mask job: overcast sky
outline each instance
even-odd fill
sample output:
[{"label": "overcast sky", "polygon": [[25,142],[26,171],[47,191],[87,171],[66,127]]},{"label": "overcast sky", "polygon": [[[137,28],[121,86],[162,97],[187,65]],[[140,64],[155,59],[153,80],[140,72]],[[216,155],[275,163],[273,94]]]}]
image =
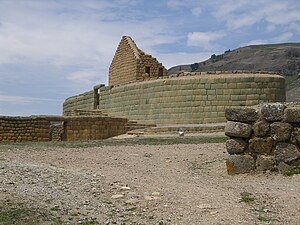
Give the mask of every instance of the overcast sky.
[{"label": "overcast sky", "polygon": [[300,42],[300,0],[294,0],[120,0],[0,0],[0,115],[13,115],[54,114],[58,115],[62,113],[62,105],[65,98],[90,90],[97,84],[107,84],[109,66],[118,44],[123,35],[130,35],[135,41],[139,48],[154,56],[168,68],[180,64],[185,64],[203,61],[213,54],[219,54],[229,49],[233,50],[239,47],[252,44],[291,42]]}]

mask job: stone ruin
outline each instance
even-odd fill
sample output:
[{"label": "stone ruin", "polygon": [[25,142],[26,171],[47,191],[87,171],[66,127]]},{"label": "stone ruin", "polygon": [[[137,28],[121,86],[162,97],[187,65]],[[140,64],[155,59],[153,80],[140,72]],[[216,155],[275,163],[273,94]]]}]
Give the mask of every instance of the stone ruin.
[{"label": "stone ruin", "polygon": [[123,36],[121,41],[119,44],[113,59],[109,68],[109,86],[119,85],[132,82],[141,81],[153,78],[166,77],[168,73],[165,67],[155,58],[139,49],[136,45],[132,38],[128,36]]},{"label": "stone ruin", "polygon": [[221,123],[226,122],[224,111],[226,107],[247,106],[251,106],[266,102],[280,102],[285,101],[285,81],[283,77],[278,74],[264,71],[220,71],[198,72],[181,72],[177,74],[168,74],[164,66],[155,58],[139,49],[131,37],[123,36],[119,44],[109,69],[109,82],[108,86],[102,85],[97,85],[91,90],[81,94],[67,98],[63,105],[63,114],[68,115],[71,111],[78,110],[93,110],[97,109],[110,116],[125,118],[147,124],[153,124],[160,125]]},{"label": "stone ruin", "polygon": [[225,113],[225,107],[251,106],[266,102],[285,102],[285,79],[278,74],[261,71],[256,72],[246,71],[218,71],[187,73],[182,73],[168,75],[164,66],[155,58],[139,49],[130,37],[124,36],[119,44],[109,69],[109,85],[96,85],[92,90],[66,99],[63,105],[63,116],[59,117],[44,116],[22,117],[0,117],[0,141],[38,141],[61,140],[93,140],[102,139],[122,134],[137,127],[147,127],[155,125],[182,125],[216,123],[226,122]]},{"label": "stone ruin", "polygon": [[230,138],[226,143],[226,147],[227,151],[230,155],[226,162],[228,174],[249,173],[255,171],[271,171],[278,170],[283,173],[290,169],[300,168],[300,104],[292,103],[269,103],[251,107],[226,108],[225,114],[228,121],[225,128],[225,134]]}]

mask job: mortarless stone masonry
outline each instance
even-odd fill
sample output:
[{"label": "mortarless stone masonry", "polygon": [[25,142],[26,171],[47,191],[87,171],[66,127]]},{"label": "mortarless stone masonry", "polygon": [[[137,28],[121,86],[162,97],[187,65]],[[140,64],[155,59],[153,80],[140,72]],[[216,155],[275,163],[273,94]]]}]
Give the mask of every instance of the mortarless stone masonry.
[{"label": "mortarless stone masonry", "polygon": [[167,71],[163,65],[157,61],[157,59],[139,49],[134,42],[129,36],[123,36],[123,37],[117,49],[109,69],[109,86],[112,86],[132,82],[141,81],[155,77],[162,77],[167,76]]},{"label": "mortarless stone masonry", "polygon": [[[143,125],[131,122],[124,118],[114,118],[106,116],[102,116],[96,115],[98,112],[93,112],[94,115],[82,115],[83,111],[80,111],[81,116],[43,116],[21,117],[0,117],[0,142],[13,142],[36,141],[68,141],[91,140],[95,140],[104,139],[123,134],[137,127],[143,127]],[[74,114],[78,114],[77,110]]]},{"label": "mortarless stone masonry", "polygon": [[[226,108],[225,115],[228,120],[225,130],[225,134],[231,138],[226,143],[227,150],[230,155],[226,163],[228,174],[248,173],[255,170],[259,171],[276,170],[283,172],[290,168],[300,168],[300,135],[299,131],[300,123],[300,104],[292,103],[265,103],[252,107]],[[245,115],[252,114],[247,121]],[[247,135],[244,134],[247,129]]]},{"label": "mortarless stone masonry", "polygon": [[[156,124],[192,124],[213,123],[226,122],[224,111],[225,107],[250,106],[265,102],[270,102],[285,101],[285,87],[284,78],[276,74],[241,72],[237,73],[227,72],[218,72],[214,74],[209,74],[203,73],[187,73],[162,79],[156,79],[148,81],[138,82],[112,87],[101,87],[99,90],[99,108],[102,112],[114,117],[123,117],[143,123]],[[68,98],[64,103],[64,116],[71,110],[80,109],[84,109],[83,99],[94,98],[87,94],[84,98],[81,95]],[[85,109],[94,108],[91,104]],[[251,116],[251,112],[246,116]]]},{"label": "mortarless stone masonry", "polygon": [[[68,116],[70,111],[79,110],[88,110],[99,109],[104,113],[110,116],[126,118],[143,123],[152,124],[197,124],[226,122],[224,111],[225,107],[246,106],[256,105],[263,102],[278,102],[285,101],[285,81],[283,77],[273,73],[267,72],[231,71],[224,71],[187,73],[183,72],[167,76],[167,70],[156,59],[140,50],[129,36],[124,36],[121,41],[117,49],[109,69],[109,86],[99,85],[92,90],[76,96],[66,99],[63,105],[63,114]],[[251,116],[251,113],[246,117]]]},{"label": "mortarless stone masonry", "polygon": [[33,141],[49,141],[50,122],[44,118],[40,117],[0,117],[0,142],[10,142]]}]

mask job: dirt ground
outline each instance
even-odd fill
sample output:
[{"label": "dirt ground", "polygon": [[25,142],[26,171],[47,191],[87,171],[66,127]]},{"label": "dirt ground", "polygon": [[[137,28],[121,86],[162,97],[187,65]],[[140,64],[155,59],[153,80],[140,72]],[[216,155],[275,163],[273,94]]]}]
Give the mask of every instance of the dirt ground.
[{"label": "dirt ground", "polygon": [[[38,211],[46,212],[53,218],[57,218],[57,224],[165,224],[196,225],[200,224],[209,225],[287,224],[300,225],[300,174],[288,177],[275,172],[229,176],[226,171],[225,160],[228,156],[224,143],[211,144],[141,145],[123,145],[81,148],[24,147],[20,148],[16,146],[0,151],[0,204],[3,210],[17,204],[21,204]],[[42,224],[56,224],[43,219],[39,218]],[[250,199],[244,199],[245,193]]]}]

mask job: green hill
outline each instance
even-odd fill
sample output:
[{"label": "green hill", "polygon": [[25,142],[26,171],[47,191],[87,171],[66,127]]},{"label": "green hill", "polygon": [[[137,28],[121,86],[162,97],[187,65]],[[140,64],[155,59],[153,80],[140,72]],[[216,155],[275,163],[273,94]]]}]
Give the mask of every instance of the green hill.
[{"label": "green hill", "polygon": [[233,50],[229,50],[220,55],[213,54],[208,60],[202,62],[198,62],[188,65],[181,65],[173,67],[168,70],[169,74],[177,73],[181,71],[193,72],[206,71],[219,71],[238,70],[261,71],[271,71],[278,72],[286,76],[300,74],[300,43],[284,43],[282,44],[254,45],[243,47]]}]

